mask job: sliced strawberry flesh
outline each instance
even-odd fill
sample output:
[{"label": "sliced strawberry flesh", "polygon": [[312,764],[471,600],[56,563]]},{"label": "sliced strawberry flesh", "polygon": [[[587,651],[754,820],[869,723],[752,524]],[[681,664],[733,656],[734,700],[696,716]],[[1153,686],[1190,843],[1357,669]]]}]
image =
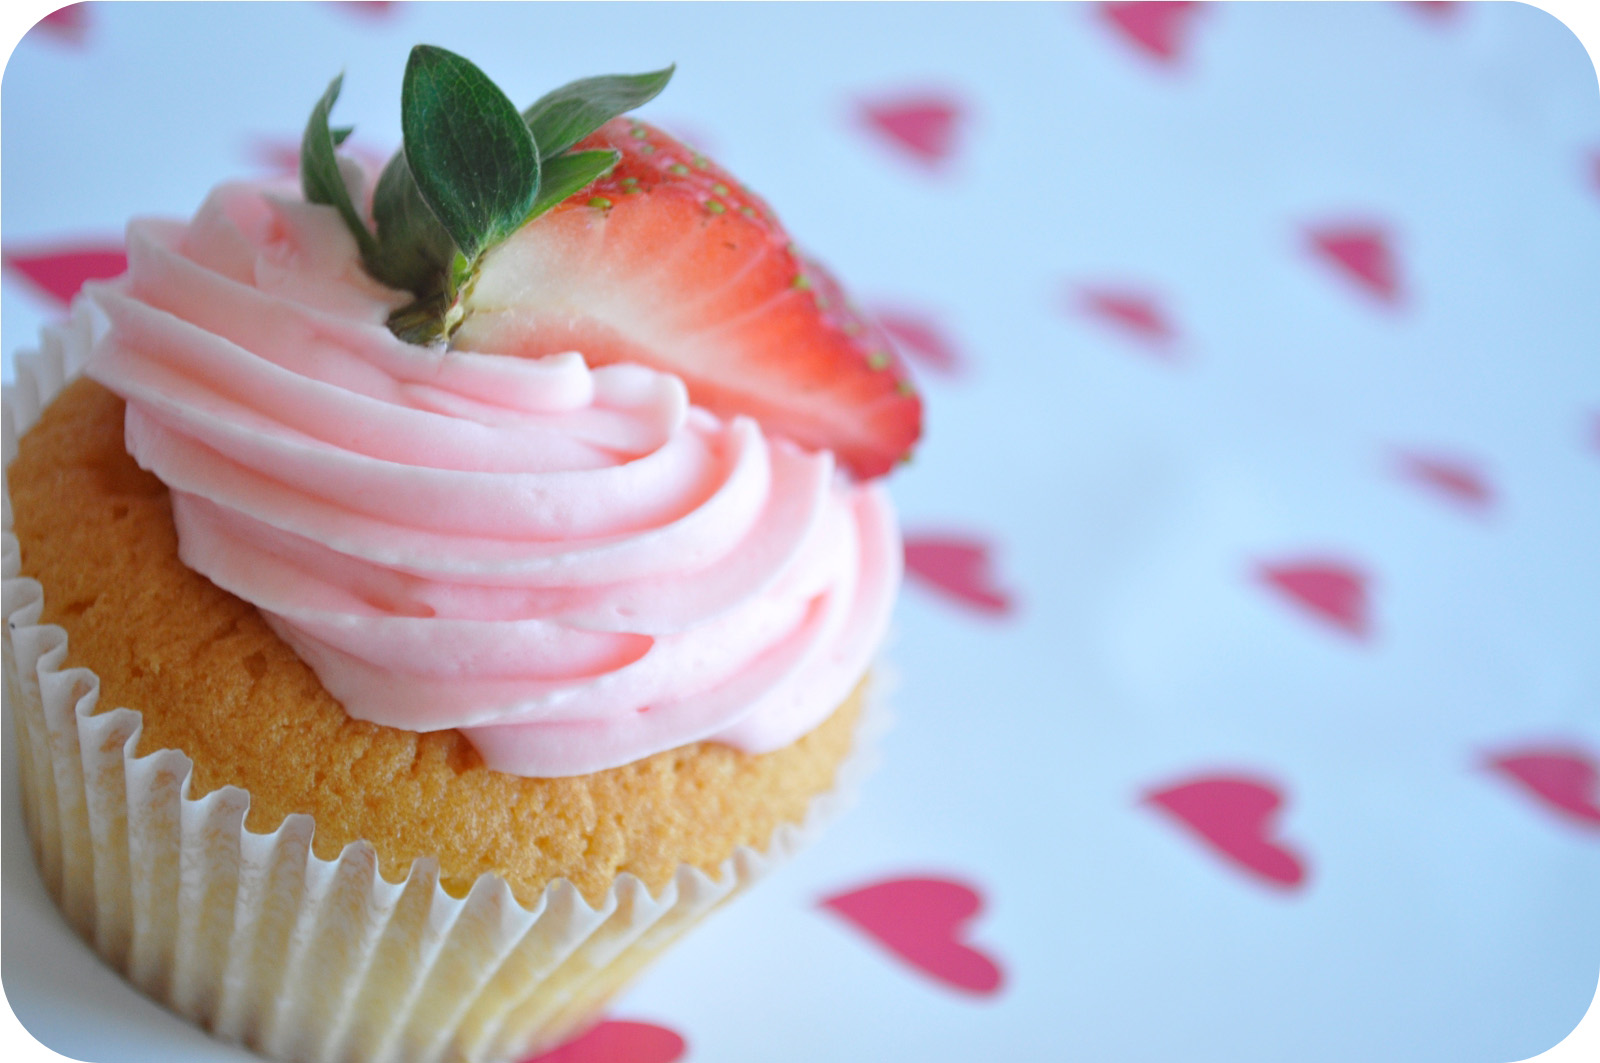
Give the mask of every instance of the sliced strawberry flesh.
[{"label": "sliced strawberry flesh", "polygon": [[615,147],[623,157],[612,173],[528,225],[485,257],[482,271],[466,298],[466,316],[453,341],[459,348],[530,357],[577,349],[594,365],[628,360],[680,375],[694,402],[723,416],[750,415],[768,431],[812,448],[829,449],[860,478],[883,475],[907,454],[920,433],[921,406],[887,340],[877,328],[852,309],[832,276],[799,256],[767,206],[710,161],[643,123],[618,118],[578,146],[584,148]]}]

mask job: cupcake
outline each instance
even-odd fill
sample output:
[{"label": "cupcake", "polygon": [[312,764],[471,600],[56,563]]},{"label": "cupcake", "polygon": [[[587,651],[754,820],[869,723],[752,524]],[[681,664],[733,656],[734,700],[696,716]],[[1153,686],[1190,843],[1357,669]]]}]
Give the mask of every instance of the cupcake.
[{"label": "cupcake", "polygon": [[471,63],[438,48],[416,48],[401,92],[405,145],[374,182],[336,154],[333,83],[307,123],[300,185],[223,184],[188,223],[138,219],[128,227],[129,273],[80,295],[69,321],[20,362],[6,417],[5,685],[18,733],[25,818],[43,879],[75,929],[135,985],[208,1029],[281,1060],[514,1060],[572,1037],[653,955],[812,836],[857,771],[872,666],[899,583],[900,541],[880,477],[906,456],[920,429],[920,406],[876,329],[854,312],[825,270],[797,255],[769,208],[706,158],[623,114],[659,93],[672,73],[587,79],[554,91],[521,114]]}]

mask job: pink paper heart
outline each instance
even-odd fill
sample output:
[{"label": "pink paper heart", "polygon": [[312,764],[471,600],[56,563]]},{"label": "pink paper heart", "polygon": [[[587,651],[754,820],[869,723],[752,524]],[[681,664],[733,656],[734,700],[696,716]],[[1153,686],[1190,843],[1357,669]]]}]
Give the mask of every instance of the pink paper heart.
[{"label": "pink paper heart", "polygon": [[1451,23],[1460,13],[1460,6],[1457,0],[1405,0],[1405,6],[1417,14],[1437,24]]},{"label": "pink paper heart", "polygon": [[1399,452],[1395,458],[1398,471],[1407,479],[1464,508],[1481,514],[1489,510],[1494,502],[1492,489],[1483,474],[1465,459],[1411,452]]},{"label": "pink paper heart", "polygon": [[[297,174],[299,169],[300,141],[275,137],[258,137],[249,146],[248,152],[251,159],[263,167],[276,174],[291,175]],[[381,172],[388,159],[389,154],[353,141],[347,141],[339,147],[340,153],[360,162],[369,174],[375,175]]]},{"label": "pink paper heart", "polygon": [[1220,775],[1198,778],[1147,793],[1143,799],[1170,814],[1229,862],[1262,880],[1284,888],[1297,889],[1303,886],[1307,875],[1303,859],[1274,838],[1274,814],[1284,800],[1276,784],[1240,776]]},{"label": "pink paper heart", "polygon": [[1587,752],[1573,748],[1539,748],[1512,751],[1490,756],[1488,766],[1518,785],[1521,790],[1544,806],[1591,828],[1600,828],[1600,774],[1594,757]]},{"label": "pink paper heart", "polygon": [[1325,559],[1305,559],[1288,562],[1260,564],[1257,569],[1258,576],[1269,586],[1283,595],[1298,607],[1352,637],[1365,640],[1371,633],[1367,584],[1369,579],[1360,569],[1341,561]]},{"label": "pink paper heart", "polygon": [[1077,308],[1140,343],[1153,353],[1165,358],[1172,358],[1176,332],[1158,298],[1148,293],[1129,290],[1090,287],[1077,290],[1075,301]]},{"label": "pink paper heart", "polygon": [[396,14],[399,4],[394,0],[335,0],[334,5],[348,12],[376,21],[385,20]]},{"label": "pink paper heart", "polygon": [[983,909],[983,897],[972,887],[949,879],[929,877],[909,877],[883,881],[823,899],[821,904],[844,918],[919,971],[952,988],[979,995],[993,995],[1000,991],[1003,981],[1002,969],[988,954],[962,941],[967,924]]},{"label": "pink paper heart", "polygon": [[860,116],[867,128],[878,134],[884,142],[929,169],[940,169],[954,155],[958,126],[965,111],[957,100],[947,95],[930,93],[875,102],[863,100],[859,105]]},{"label": "pink paper heart", "polygon": [[695,124],[692,119],[686,122],[676,117],[658,117],[652,117],[652,123],[686,146],[704,155],[713,156],[719,154],[716,140],[706,129]]},{"label": "pink paper heart", "polygon": [[672,1063],[682,1058],[686,1050],[685,1040],[672,1030],[649,1023],[610,1020],[602,1022],[579,1037],[551,1051],[529,1059],[523,1063]]},{"label": "pink paper heart", "polygon": [[298,142],[274,138],[258,138],[249,146],[249,154],[252,160],[274,174],[290,175],[297,173],[299,168],[300,146]]},{"label": "pink paper heart", "polygon": [[121,246],[102,245],[71,248],[65,247],[5,253],[4,264],[26,279],[37,289],[63,306],[68,304],[86,281],[115,277],[125,272],[127,267],[126,255]]},{"label": "pink paper heart", "polygon": [[42,17],[35,26],[43,32],[65,43],[75,46],[84,45],[92,20],[89,3],[75,3],[60,8]]},{"label": "pink paper heart", "polygon": [[1362,289],[1386,304],[1396,306],[1402,301],[1398,267],[1388,231],[1379,225],[1356,224],[1310,228],[1306,234],[1312,250],[1335,269]]},{"label": "pink paper heart", "polygon": [[965,369],[964,362],[954,345],[934,320],[926,314],[912,310],[893,308],[876,308],[871,315],[891,338],[902,353],[919,364],[947,376],[957,376]]},{"label": "pink paper heart", "polygon": [[1179,61],[1189,35],[1191,18],[1200,11],[1200,5],[1192,0],[1139,0],[1139,2],[1108,2],[1100,4],[1099,10],[1110,26],[1145,55],[1169,66]]},{"label": "pink paper heart", "polygon": [[1014,606],[1011,595],[996,584],[992,571],[990,546],[980,539],[964,536],[912,535],[905,538],[905,562],[908,575],[960,603],[979,612],[996,616],[1009,614]]}]

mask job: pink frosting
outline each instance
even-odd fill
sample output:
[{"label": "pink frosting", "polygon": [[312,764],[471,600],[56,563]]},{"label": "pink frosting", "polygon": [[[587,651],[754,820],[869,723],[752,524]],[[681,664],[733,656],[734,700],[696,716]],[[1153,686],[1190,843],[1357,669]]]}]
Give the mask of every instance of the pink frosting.
[{"label": "pink frosting", "polygon": [[706,738],[758,753],[788,744],[824,720],[860,680],[882,638],[900,575],[901,543],[885,493],[836,472],[832,457],[768,438],[749,418],[723,422],[690,404],[678,378],[631,364],[590,369],[577,352],[530,360],[412,346],[394,338],[383,321],[406,297],[375,284],[361,269],[354,242],[331,209],[303,203],[289,190],[237,184],[215,190],[190,225],[141,219],[128,227],[129,275],[91,292],[108,323],[87,372],[127,400],[127,449],[170,487],[183,562],[258,607],[353,717],[409,730],[462,729],[493,769],[529,776],[580,775]]}]

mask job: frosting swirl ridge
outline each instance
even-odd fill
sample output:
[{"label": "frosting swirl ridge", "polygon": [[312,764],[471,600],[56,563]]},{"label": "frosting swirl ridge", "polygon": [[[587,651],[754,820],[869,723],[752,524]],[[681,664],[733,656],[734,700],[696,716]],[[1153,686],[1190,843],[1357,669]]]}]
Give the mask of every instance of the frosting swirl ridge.
[{"label": "frosting swirl ridge", "polygon": [[384,320],[406,297],[369,280],[336,213],[269,186],[236,183],[215,190],[190,224],[138,219],[128,227],[129,274],[89,292],[107,322],[86,371],[125,399],[128,452],[170,487],[183,562],[257,607],[353,717],[411,730],[461,728],[493,769],[530,776],[581,775],[705,738],[757,753],[787,744],[820,723],[862,677],[885,629],[900,571],[899,537],[885,493],[835,471],[832,457],[769,438],[747,417],[724,422],[692,405],[677,377],[630,364],[591,369],[577,351],[534,360],[412,346],[392,336]]}]

